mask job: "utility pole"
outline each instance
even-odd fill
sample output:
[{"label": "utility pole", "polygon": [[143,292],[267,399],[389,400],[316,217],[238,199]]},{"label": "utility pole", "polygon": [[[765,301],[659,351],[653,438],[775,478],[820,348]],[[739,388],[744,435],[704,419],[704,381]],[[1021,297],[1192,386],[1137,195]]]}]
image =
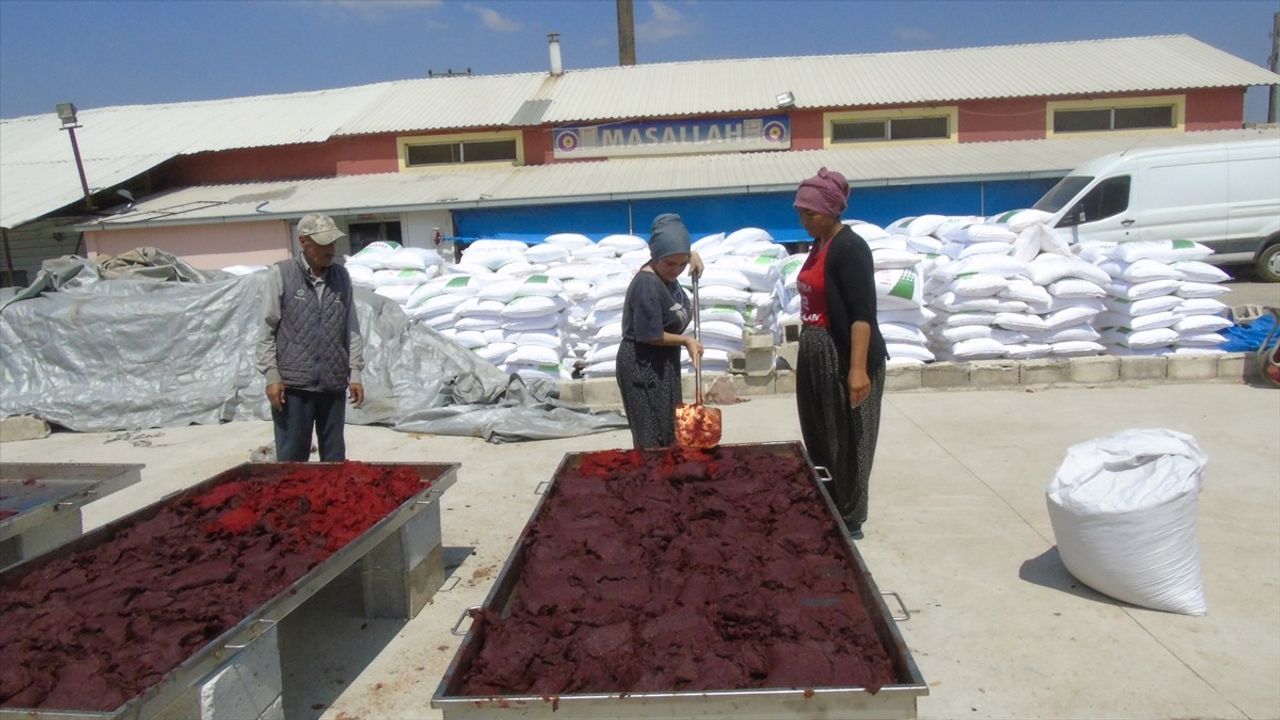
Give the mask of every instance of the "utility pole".
[{"label": "utility pole", "polygon": [[[1273,29],[1271,34],[1272,46],[1269,62],[1270,72],[1277,73],[1280,66],[1280,11],[1273,14]],[[1280,84],[1271,84],[1270,89],[1267,121],[1272,124],[1276,123],[1280,112]]]},{"label": "utility pole", "polygon": [[634,23],[633,0],[616,0],[618,33],[619,57],[619,64],[623,66],[632,66],[636,65]]}]

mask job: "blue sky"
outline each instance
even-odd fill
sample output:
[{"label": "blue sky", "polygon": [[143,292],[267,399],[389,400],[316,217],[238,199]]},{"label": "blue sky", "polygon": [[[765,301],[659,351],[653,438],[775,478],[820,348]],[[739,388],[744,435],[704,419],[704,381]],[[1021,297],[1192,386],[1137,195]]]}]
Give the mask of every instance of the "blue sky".
[{"label": "blue sky", "polygon": [[[546,32],[560,32],[566,69],[617,64],[615,1],[611,0],[287,0],[236,1],[0,0],[0,118],[50,112],[57,102],[72,101],[82,108],[192,100],[321,89],[425,76],[428,70],[469,69],[478,74],[544,71],[548,64]],[[722,58],[895,51],[1184,33],[1264,67],[1267,63],[1273,14],[1280,9],[1275,0],[1015,2],[811,0],[634,0],[639,63]],[[1265,120],[1266,90],[1256,87],[1246,96],[1246,121]]]}]

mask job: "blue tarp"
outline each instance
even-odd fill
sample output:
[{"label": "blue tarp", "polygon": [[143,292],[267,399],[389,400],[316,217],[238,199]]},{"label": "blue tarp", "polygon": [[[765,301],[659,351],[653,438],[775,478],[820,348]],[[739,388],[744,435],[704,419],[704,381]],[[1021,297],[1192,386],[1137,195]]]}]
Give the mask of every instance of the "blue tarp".
[{"label": "blue tarp", "polygon": [[1276,325],[1276,316],[1268,312],[1246,325],[1238,324],[1226,329],[1221,333],[1228,339],[1221,349],[1230,352],[1254,352],[1260,349],[1263,342]]}]

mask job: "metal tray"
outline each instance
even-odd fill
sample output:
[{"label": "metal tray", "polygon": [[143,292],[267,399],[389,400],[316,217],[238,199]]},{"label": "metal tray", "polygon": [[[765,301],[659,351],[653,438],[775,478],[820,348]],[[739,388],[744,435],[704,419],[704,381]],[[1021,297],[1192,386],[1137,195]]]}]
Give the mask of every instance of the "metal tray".
[{"label": "metal tray", "polygon": [[[823,480],[798,441],[722,446],[729,448],[765,448],[780,455],[797,453],[808,464],[814,488],[831,515],[833,532],[840,532],[846,557],[863,602],[870,615],[877,634],[892,659],[899,683],[884,686],[874,694],[863,688],[791,688],[682,692],[567,694],[551,697],[522,695],[460,696],[458,686],[483,644],[483,626],[472,623],[430,702],[433,708],[442,710],[445,720],[472,718],[603,718],[637,720],[643,718],[732,718],[736,720],[773,720],[783,718],[916,718],[916,699],[928,694],[928,688],[906,645],[880,592],[827,493],[822,488]],[[591,453],[566,453],[482,606],[505,616],[509,615],[515,588],[525,562],[525,543],[554,488],[555,481]]]},{"label": "metal tray", "polygon": [[16,513],[0,520],[0,571],[73,540],[80,535],[82,527],[80,508],[84,505],[139,482],[144,465],[136,464],[28,463],[0,463],[0,510]]},{"label": "metal tray", "polygon": [[[406,467],[414,469],[422,480],[432,484],[410,498],[355,539],[252,612],[238,623],[194,653],[157,683],[114,710],[105,712],[46,709],[0,708],[0,720],[59,719],[78,720],[106,718],[128,720],[142,720],[156,717],[181,698],[192,685],[278,622],[343,572],[373,550],[424,508],[438,502],[443,493],[456,482],[458,464],[392,463],[370,463],[377,466]],[[94,547],[136,522],[154,517],[165,504],[229,481],[254,481],[269,482],[292,470],[324,468],[337,463],[245,463],[221,473],[188,489],[171,494],[151,505],[104,526],[48,554],[0,573],[0,579],[12,573],[24,573],[48,561]]]}]

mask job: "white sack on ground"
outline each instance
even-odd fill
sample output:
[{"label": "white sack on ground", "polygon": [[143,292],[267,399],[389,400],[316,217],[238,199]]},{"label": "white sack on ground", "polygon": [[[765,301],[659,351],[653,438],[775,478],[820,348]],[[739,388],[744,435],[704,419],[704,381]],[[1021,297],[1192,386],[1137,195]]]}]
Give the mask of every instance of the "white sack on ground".
[{"label": "white sack on ground", "polygon": [[1098,591],[1122,601],[1154,609],[1194,615],[1207,613],[1196,529],[1198,502],[1207,457],[1191,435],[1165,429],[1136,429],[1116,433],[1072,446],[1046,491],[1048,509],[1061,558],[1073,576]]}]

